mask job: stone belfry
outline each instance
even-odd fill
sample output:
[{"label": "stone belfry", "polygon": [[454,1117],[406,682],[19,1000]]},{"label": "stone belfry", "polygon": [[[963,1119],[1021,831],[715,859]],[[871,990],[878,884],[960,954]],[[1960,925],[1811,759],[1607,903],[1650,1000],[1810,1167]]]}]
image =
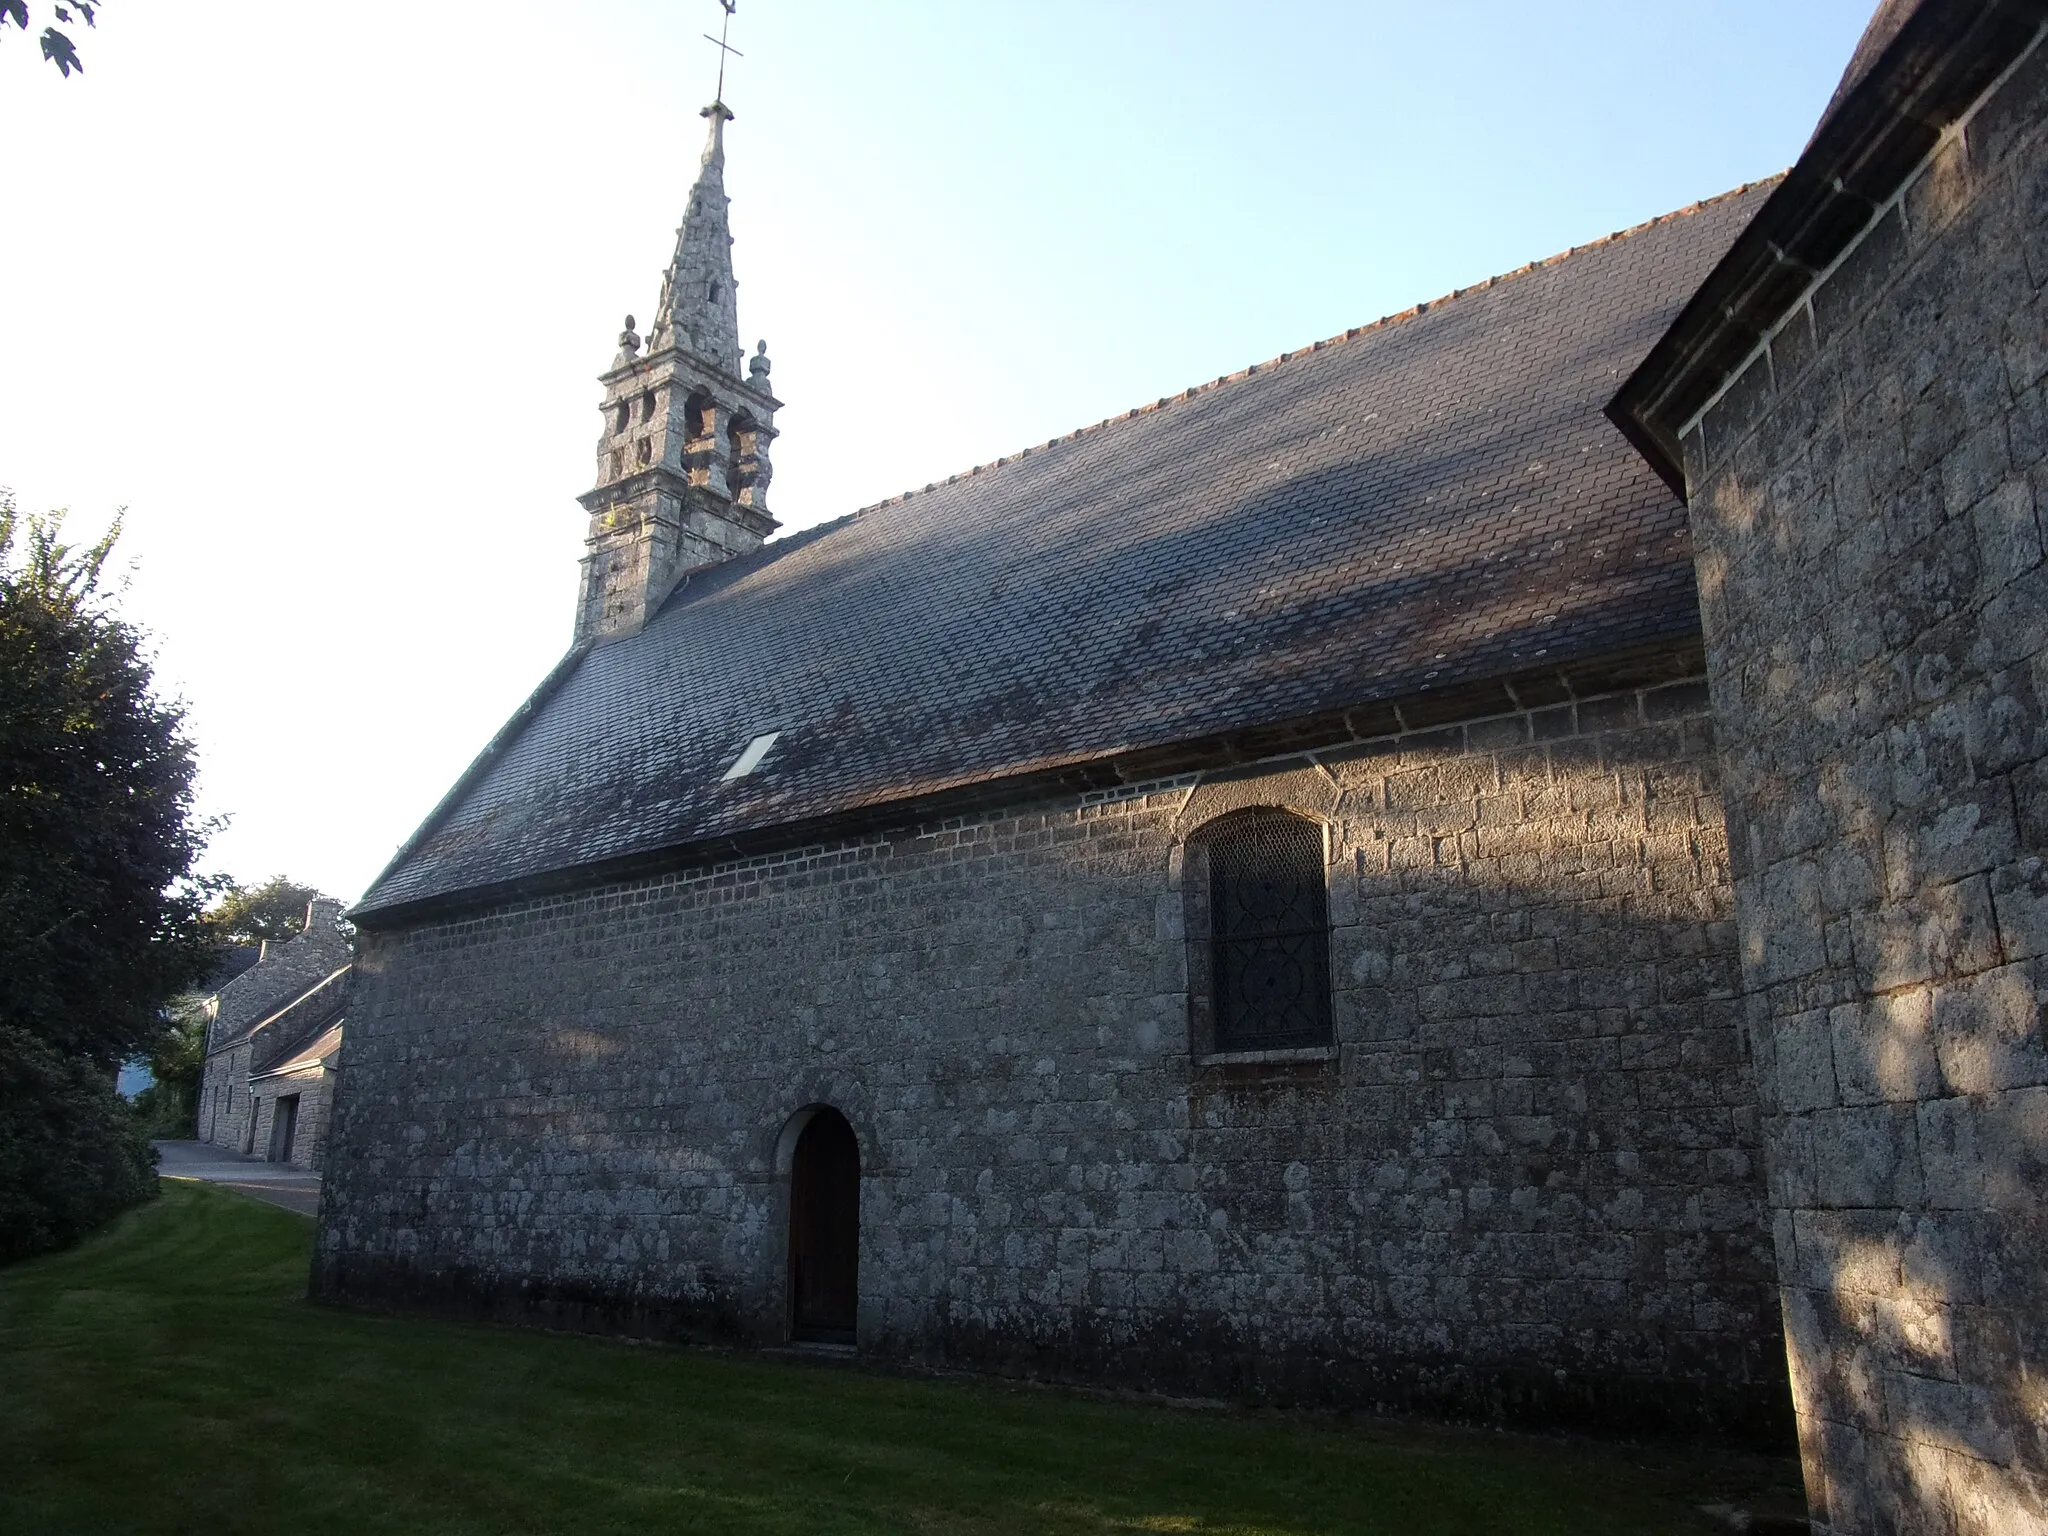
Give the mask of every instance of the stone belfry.
[{"label": "stone belfry", "polygon": [[622,638],[639,632],[687,572],[753,550],[779,526],[765,507],[777,401],[770,392],[765,341],[748,360],[739,343],[724,172],[724,126],[735,114],[716,100],[702,114],[710,121],[707,141],[645,347],[629,315],[612,367],[602,376],[604,428],[599,446],[597,485],[578,499],[590,515],[575,636],[580,640]]}]

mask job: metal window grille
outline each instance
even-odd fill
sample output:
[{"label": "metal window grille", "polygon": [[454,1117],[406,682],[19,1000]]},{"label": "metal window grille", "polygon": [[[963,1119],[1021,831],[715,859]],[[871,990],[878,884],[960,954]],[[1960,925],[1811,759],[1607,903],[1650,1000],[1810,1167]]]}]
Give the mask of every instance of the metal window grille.
[{"label": "metal window grille", "polygon": [[1283,811],[1237,816],[1208,840],[1211,903],[1210,920],[1216,1044],[1219,1049],[1272,1049],[1327,1045],[1331,1037],[1328,950],[1328,905],[1320,827]]}]

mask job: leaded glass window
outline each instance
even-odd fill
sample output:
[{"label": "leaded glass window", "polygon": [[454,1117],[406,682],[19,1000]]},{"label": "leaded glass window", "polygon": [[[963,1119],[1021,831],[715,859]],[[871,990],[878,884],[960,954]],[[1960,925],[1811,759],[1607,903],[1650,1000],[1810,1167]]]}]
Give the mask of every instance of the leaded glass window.
[{"label": "leaded glass window", "polygon": [[1274,1049],[1329,1045],[1331,1035],[1328,952],[1328,903],[1320,825],[1279,810],[1258,810],[1231,816],[1206,837],[1210,897],[1209,926],[1215,1048],[1221,1050]]}]

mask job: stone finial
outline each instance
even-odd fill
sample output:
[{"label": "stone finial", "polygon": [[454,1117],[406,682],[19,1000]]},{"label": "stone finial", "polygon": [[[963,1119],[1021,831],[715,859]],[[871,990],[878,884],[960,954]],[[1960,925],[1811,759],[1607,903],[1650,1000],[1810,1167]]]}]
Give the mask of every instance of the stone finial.
[{"label": "stone finial", "polygon": [[767,355],[767,345],[765,339],[758,341],[756,352],[748,364],[749,384],[763,395],[771,393],[769,377],[772,365]]},{"label": "stone finial", "polygon": [[619,352],[613,366],[618,367],[625,366],[637,358],[642,346],[641,339],[637,332],[635,317],[629,314],[625,317],[623,329],[618,339]]}]

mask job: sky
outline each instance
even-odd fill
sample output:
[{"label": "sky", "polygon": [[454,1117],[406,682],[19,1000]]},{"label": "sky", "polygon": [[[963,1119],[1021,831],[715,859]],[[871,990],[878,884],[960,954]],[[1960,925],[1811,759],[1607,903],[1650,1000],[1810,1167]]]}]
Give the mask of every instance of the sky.
[{"label": "sky", "polygon": [[[650,316],[699,154],[717,66],[718,0],[455,0],[396,9],[108,0],[96,30],[75,32],[87,72],[66,81],[12,28],[0,32],[0,142],[9,145],[0,284],[0,480],[29,512],[65,508],[81,541],[124,508],[122,610],[150,634],[161,688],[187,705],[205,814],[223,818],[207,866],[250,883],[280,872],[353,900],[568,645],[600,422],[598,385],[625,314]],[[767,339],[781,410],[770,508],[791,532],[1783,169],[1805,143],[1867,19],[1870,0],[1278,0],[1258,6],[1203,0],[741,0],[733,25],[727,168],[743,339]]]}]

